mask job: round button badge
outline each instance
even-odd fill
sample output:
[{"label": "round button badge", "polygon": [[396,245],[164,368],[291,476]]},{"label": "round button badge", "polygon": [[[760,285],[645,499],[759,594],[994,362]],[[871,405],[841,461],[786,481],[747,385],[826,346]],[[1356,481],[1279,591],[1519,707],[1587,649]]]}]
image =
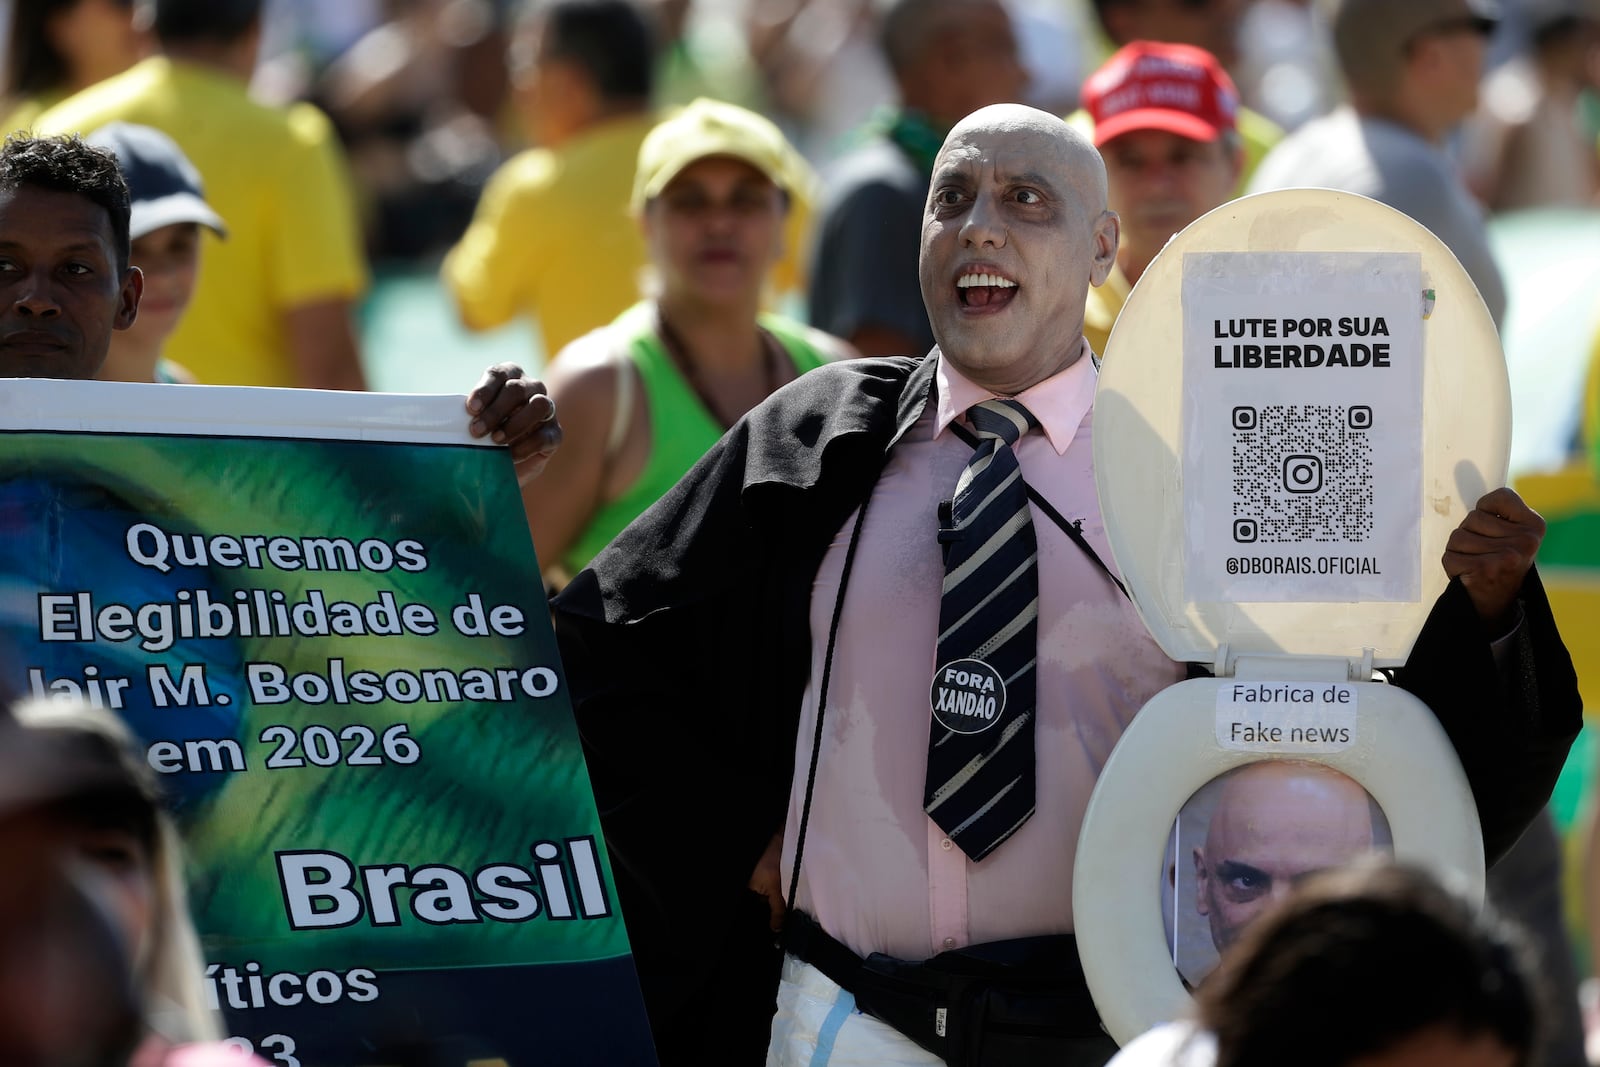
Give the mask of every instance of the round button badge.
[{"label": "round button badge", "polygon": [[991,666],[977,659],[959,659],[946,664],[935,671],[930,693],[930,701],[934,718],[946,729],[959,734],[979,734],[1000,722],[1006,703],[1006,691],[1003,679]]}]

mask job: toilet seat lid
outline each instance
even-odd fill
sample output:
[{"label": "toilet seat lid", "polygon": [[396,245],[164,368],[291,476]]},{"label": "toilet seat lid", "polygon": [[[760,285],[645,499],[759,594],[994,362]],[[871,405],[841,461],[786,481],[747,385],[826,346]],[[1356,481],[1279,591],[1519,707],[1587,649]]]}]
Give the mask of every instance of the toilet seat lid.
[{"label": "toilet seat lid", "polygon": [[1214,663],[1220,655],[1335,656],[1384,666],[1402,663],[1446,579],[1440,563],[1446,540],[1483,493],[1504,483],[1510,443],[1510,392],[1496,326],[1466,271],[1441,241],[1409,216],[1363,196],[1320,189],[1294,189],[1241,198],[1212,211],[1175,236],[1145,271],[1120,314],[1102,363],[1094,410],[1094,467],[1109,544],[1145,624],[1169,657],[1182,661]]}]

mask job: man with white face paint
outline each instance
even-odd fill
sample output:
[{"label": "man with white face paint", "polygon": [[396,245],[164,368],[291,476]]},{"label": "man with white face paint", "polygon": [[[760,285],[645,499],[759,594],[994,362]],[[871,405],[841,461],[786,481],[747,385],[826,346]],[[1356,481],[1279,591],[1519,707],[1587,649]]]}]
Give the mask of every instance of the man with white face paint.
[{"label": "man with white face paint", "polygon": [[[778,392],[744,419],[670,492],[624,532],[555,601],[555,621],[661,1061],[791,1064],[1104,1064],[1115,1048],[1100,1028],[1076,959],[1070,894],[1077,834],[1097,773],[1134,712],[1187,671],[1158,649],[1112,576],[1090,465],[1095,365],[1081,334],[1087,289],[1110,271],[1119,240],[1100,157],[1056,117],[1014,104],[980,109],[953,128],[937,158],[921,233],[920,283],[939,346],[929,356],[858,360],[819,368]],[[1490,852],[1505,848],[1547,793],[1577,725],[1576,685],[1530,568],[1540,525],[1513,496],[1494,496],[1454,538],[1446,569],[1464,576],[1441,601],[1401,681],[1435,708],[1479,708],[1502,688],[1479,617],[1515,620],[1523,602],[1532,688],[1505,695],[1523,715],[1471,714],[1449,728],[1475,774]],[[1019,998],[980,961],[1001,959],[1048,988]],[[773,1020],[769,926],[784,928],[786,956]],[[998,767],[993,793],[968,794]],[[1005,573],[971,584],[999,559]]]}]

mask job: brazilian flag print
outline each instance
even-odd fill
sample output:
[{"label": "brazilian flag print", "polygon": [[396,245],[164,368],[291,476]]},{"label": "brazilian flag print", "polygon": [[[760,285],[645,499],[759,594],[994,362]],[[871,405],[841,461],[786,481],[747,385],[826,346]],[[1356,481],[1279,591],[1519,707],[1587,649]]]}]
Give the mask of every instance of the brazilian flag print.
[{"label": "brazilian flag print", "polygon": [[6,681],[12,693],[77,696],[116,709],[137,736],[161,781],[188,848],[190,903],[205,946],[206,984],[233,1032],[267,1062],[317,1064],[655,1062],[514,472],[506,451],[470,441],[461,399],[95,383],[12,382],[0,407],[0,520],[9,548],[0,564],[0,618],[10,650]]}]

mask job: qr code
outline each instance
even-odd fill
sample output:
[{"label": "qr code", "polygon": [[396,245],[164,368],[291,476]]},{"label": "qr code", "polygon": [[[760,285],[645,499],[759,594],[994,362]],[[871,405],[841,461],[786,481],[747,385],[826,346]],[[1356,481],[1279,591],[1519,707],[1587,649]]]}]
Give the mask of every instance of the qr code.
[{"label": "qr code", "polygon": [[1234,540],[1241,543],[1320,542],[1364,542],[1373,532],[1372,408],[1365,405],[1272,405],[1257,407],[1240,406],[1232,409],[1233,446],[1232,467]]}]

